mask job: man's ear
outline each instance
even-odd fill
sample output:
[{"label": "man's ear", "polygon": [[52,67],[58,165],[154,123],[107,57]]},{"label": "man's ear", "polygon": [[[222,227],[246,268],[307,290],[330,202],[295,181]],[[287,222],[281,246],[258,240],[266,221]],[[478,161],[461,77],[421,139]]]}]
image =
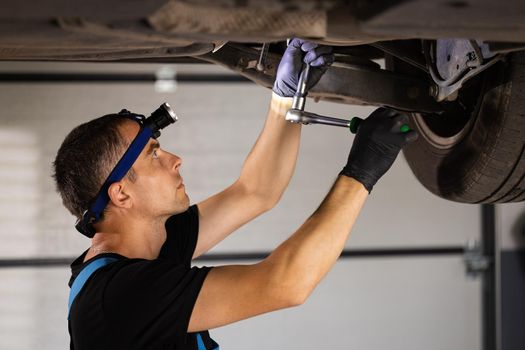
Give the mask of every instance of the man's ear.
[{"label": "man's ear", "polygon": [[125,184],[119,181],[119,182],[112,183],[108,189],[108,194],[112,204],[120,208],[131,208],[131,197],[128,192],[126,188]]}]

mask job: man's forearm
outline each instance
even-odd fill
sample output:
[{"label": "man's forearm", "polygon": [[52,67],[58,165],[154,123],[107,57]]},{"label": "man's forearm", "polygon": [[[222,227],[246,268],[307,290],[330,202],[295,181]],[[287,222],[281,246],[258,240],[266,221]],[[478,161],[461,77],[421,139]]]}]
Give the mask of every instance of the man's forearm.
[{"label": "man's forearm", "polygon": [[263,129],[250,153],[245,161],[241,172],[240,179],[250,192],[258,195],[266,201],[272,204],[276,203],[286,188],[293,174],[296,164],[300,141],[301,125],[288,122],[285,119],[286,112],[291,107],[292,99],[280,97],[273,93],[267,118]]},{"label": "man's forearm", "polygon": [[281,285],[284,292],[296,294],[299,300],[304,300],[332,267],[340,255],[350,232],[365,201],[368,196],[368,192],[361,183],[352,178],[340,176],[320,206],[292,236],[282,244],[266,259],[273,271],[273,276],[277,279],[274,285]]}]

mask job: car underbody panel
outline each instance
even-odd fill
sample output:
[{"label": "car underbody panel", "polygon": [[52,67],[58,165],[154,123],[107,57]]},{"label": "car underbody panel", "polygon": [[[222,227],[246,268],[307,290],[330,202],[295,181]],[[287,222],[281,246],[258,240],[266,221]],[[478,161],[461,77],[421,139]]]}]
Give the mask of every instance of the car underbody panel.
[{"label": "car underbody panel", "polygon": [[387,40],[415,38],[427,39],[453,37],[471,38],[499,42],[525,42],[524,2],[516,0],[506,1],[504,6],[489,0],[436,2],[431,0],[365,2],[355,1],[284,1],[272,0],[268,1],[154,0],[150,1],[104,0],[83,1],[79,0],[41,0],[32,2],[30,6],[25,2],[10,2],[3,5],[0,26],[0,59],[111,60],[160,57],[167,59],[178,56],[196,56],[212,50],[224,41],[253,42],[279,41],[294,36],[309,38],[325,43],[348,46]]},{"label": "car underbody panel", "polygon": [[[239,73],[266,87],[272,86],[279,55],[269,55],[265,70],[259,71],[253,64],[260,53],[254,49],[253,43],[281,42],[290,37],[297,36],[344,48],[369,45],[383,54],[387,53],[403,59],[428,73],[426,60],[422,53],[404,47],[394,40],[415,38],[422,39],[463,36],[487,42],[492,41],[492,46],[505,50],[522,47],[525,40],[525,27],[521,14],[525,12],[525,3],[514,0],[508,1],[505,6],[495,6],[492,1],[480,0],[469,2],[436,2],[431,0],[366,2],[357,1],[275,0],[250,0],[241,2],[230,0],[155,0],[149,1],[107,0],[93,0],[88,3],[78,0],[41,0],[28,7],[27,3],[13,2],[4,5],[0,27],[0,60],[70,60],[93,61],[154,60],[158,62],[174,62],[181,57],[191,57],[222,65]],[[433,84],[430,79],[393,73],[378,69],[368,57],[364,60],[358,55],[351,53],[338,56],[337,62],[311,92],[312,97],[352,104],[368,104],[389,106],[408,111],[438,112],[440,107],[437,103],[454,93],[455,89]]]}]

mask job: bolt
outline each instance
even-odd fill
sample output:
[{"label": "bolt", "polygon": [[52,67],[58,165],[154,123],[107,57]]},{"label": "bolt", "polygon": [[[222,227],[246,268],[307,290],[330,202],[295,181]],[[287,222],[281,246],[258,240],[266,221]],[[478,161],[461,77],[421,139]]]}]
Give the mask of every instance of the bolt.
[{"label": "bolt", "polygon": [[474,52],[470,51],[472,52],[468,52],[467,57],[468,61],[478,60],[477,59],[477,54],[476,56],[475,52]]},{"label": "bolt", "polygon": [[241,57],[238,61],[237,63],[237,67],[240,68],[245,68],[246,66],[246,61],[245,57]]},{"label": "bolt", "polygon": [[439,95],[439,88],[438,86],[433,84],[434,85],[430,85],[429,89],[429,93],[431,97],[437,98]]}]

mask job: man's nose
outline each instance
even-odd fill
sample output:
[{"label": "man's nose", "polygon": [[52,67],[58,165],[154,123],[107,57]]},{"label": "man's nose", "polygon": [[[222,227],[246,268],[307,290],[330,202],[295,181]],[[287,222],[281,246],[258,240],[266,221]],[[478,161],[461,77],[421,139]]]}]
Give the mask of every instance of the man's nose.
[{"label": "man's nose", "polygon": [[173,158],[173,169],[177,170],[181,167],[182,163],[182,159],[176,155],[172,154],[171,155]]}]

